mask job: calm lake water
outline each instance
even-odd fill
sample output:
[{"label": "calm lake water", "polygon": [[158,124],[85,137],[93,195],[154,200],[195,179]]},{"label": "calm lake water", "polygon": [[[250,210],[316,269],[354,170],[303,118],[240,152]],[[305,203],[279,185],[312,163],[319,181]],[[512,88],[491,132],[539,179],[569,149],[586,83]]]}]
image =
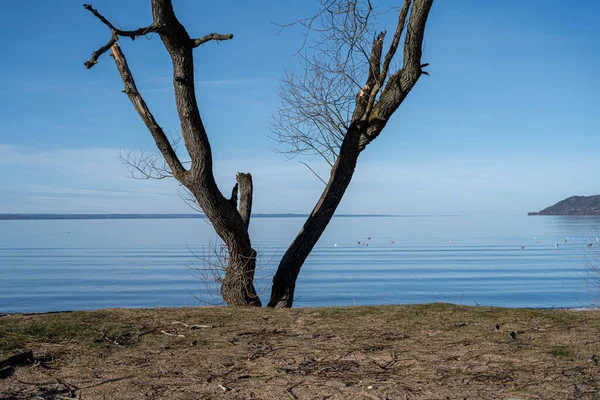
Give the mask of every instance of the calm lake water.
[{"label": "calm lake water", "polygon": [[[399,303],[445,302],[516,307],[581,307],[591,304],[590,293],[584,279],[595,256],[600,253],[600,217],[499,216],[495,217],[436,217],[335,217],[301,271],[297,285],[295,306],[364,305]],[[146,220],[34,220],[0,221],[0,312],[27,312],[94,309],[111,307],[193,306],[201,304],[196,298],[214,302],[190,266],[204,267],[192,252],[200,256],[217,237],[204,219],[151,219]],[[258,272],[259,286],[268,284],[281,256],[303,223],[304,218],[254,218],[250,224],[254,247],[262,254],[263,268]],[[268,286],[262,297],[266,300],[270,291]]]}]

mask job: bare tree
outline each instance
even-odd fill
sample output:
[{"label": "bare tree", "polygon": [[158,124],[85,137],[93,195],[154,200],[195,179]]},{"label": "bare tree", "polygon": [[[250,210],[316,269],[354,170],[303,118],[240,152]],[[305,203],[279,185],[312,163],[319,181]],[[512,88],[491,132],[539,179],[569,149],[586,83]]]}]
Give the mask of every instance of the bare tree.
[{"label": "bare tree", "polygon": [[[353,176],[359,155],[381,132],[422,74],[428,74],[421,69],[429,64],[421,64],[422,48],[426,22],[433,0],[405,0],[400,10],[396,27],[387,51],[383,51],[385,31],[374,34],[370,20],[372,9],[370,1],[321,0],[322,12],[309,19],[299,21],[308,31],[316,33],[316,37],[302,56],[303,68],[300,74],[291,72],[286,74],[281,92],[282,105],[274,119],[273,129],[276,141],[287,146],[289,155],[309,154],[321,156],[331,167],[329,179],[316,205],[300,231],[282,258],[273,280],[270,307],[292,307],[296,279],[303,264],[333,216]],[[404,31],[404,40],[402,64],[398,70],[391,69]],[[366,42],[368,37],[374,37],[371,43]]]},{"label": "bare tree", "polygon": [[[211,148],[198,108],[195,91],[193,50],[208,41],[233,39],[233,35],[213,33],[199,38],[191,38],[176,16],[170,0],[152,0],[153,21],[149,26],[131,31],[119,30],[89,4],[83,5],[110,29],[111,36],[108,42],[92,54],[91,58],[85,64],[88,69],[94,66],[101,55],[110,49],[124,84],[126,93],[150,132],[168,167],[168,172],[160,167],[160,176],[172,175],[191,193],[210,221],[219,236],[228,247],[228,263],[221,287],[221,293],[225,302],[233,306],[261,306],[253,284],[256,261],[256,252],[252,247],[248,232],[252,198],[252,180],[250,174],[239,174],[230,198],[225,198],[217,187],[213,173]],[[182,136],[191,161],[188,169],[184,167],[163,130],[156,121],[138,90],[124,55],[117,42],[120,37],[135,38],[150,33],[158,33],[172,60],[173,68],[173,83]],[[152,160],[143,164],[140,172],[150,175],[156,162]],[[238,211],[238,189],[240,193]]]},{"label": "bare tree", "polygon": [[[385,32],[380,32],[370,41],[374,31],[370,19],[373,11],[370,2],[361,3],[357,0],[321,0],[322,8],[313,18],[297,21],[307,28],[306,52],[302,55],[304,69],[301,73],[289,72],[286,76],[282,93],[282,106],[275,119],[273,130],[276,141],[290,145],[289,154],[315,154],[327,161],[331,167],[331,174],[323,192],[313,211],[281,260],[274,278],[269,307],[291,307],[297,278],[301,267],[331,219],[352,178],[359,154],[377,137],[422,74],[421,54],[425,25],[433,0],[405,0],[400,12],[396,28],[387,52],[383,52]],[[143,155],[137,160],[130,153],[122,156],[143,178],[173,176],[185,187],[210,221],[227,248],[227,263],[221,286],[221,295],[229,306],[261,306],[253,284],[257,253],[252,247],[248,232],[252,202],[252,179],[250,175],[239,173],[230,198],[225,198],[216,185],[213,173],[211,147],[197,106],[194,82],[193,49],[207,42],[232,39],[234,35],[212,33],[197,39],[190,37],[175,15],[171,0],[152,0],[153,21],[149,26],[130,31],[119,30],[90,5],[83,5],[112,31],[109,41],[95,52],[85,64],[87,69],[93,67],[101,55],[110,49],[124,84],[126,93],[150,132],[166,164],[151,156]],[[180,160],[172,144],[154,118],[138,90],[125,58],[117,42],[120,37],[134,38],[157,32],[172,59],[174,89],[182,136],[190,161],[188,169]],[[404,31],[403,65],[397,71],[391,67]],[[318,34],[316,42],[308,42],[311,31]]]}]

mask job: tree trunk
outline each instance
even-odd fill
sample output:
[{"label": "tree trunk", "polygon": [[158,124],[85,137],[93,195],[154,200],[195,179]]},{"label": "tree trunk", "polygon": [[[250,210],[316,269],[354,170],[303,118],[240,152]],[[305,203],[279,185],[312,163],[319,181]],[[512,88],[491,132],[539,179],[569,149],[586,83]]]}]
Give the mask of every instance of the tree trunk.
[{"label": "tree trunk", "polygon": [[342,143],[338,157],[332,169],[329,180],[318,202],[297,236],[291,244],[281,260],[273,281],[271,297],[267,307],[282,308],[292,308],[296,280],[303,264],[321,236],[334,214],[342,198],[352,179],[360,152],[358,148],[361,133],[356,123],[350,127]]},{"label": "tree trunk", "polygon": [[[303,264],[330,221],[352,179],[360,152],[381,133],[390,118],[404,100],[421,75],[428,74],[421,69],[429,64],[421,64],[422,48],[425,26],[430,9],[434,0],[406,0],[400,13],[396,31],[389,50],[382,65],[381,61],[384,32],[375,37],[370,58],[370,68],[366,84],[356,97],[356,104],[350,124],[342,143],[328,182],[318,202],[301,230],[284,255],[274,277],[271,297],[268,307],[285,308],[292,306],[296,280]],[[399,44],[410,7],[411,10],[404,43],[403,66],[388,79],[381,93],[382,85],[388,75],[388,69]],[[305,90],[313,91],[312,87]],[[381,92],[379,99],[376,95]]]},{"label": "tree trunk", "polygon": [[232,202],[220,196],[223,200],[216,203],[205,188],[213,186],[205,182],[195,182],[199,186],[194,185],[188,187],[204,211],[207,217],[212,224],[216,232],[226,245],[228,249],[228,261],[225,274],[221,288],[221,293],[225,302],[230,306],[240,307],[249,306],[261,306],[261,302],[253,286],[256,262],[256,251],[252,248],[247,226],[249,220],[250,210],[246,204],[250,197],[247,193],[252,188],[250,174],[244,174],[245,180],[238,179],[238,183],[241,187],[241,193],[247,195],[240,198],[240,211],[245,212],[243,217]]},{"label": "tree trunk", "polygon": [[238,173],[236,177],[237,184],[234,190],[236,202],[237,200],[237,190],[239,187],[239,205],[238,209],[243,223],[243,231],[238,233],[235,237],[224,240],[228,248],[228,263],[225,276],[221,286],[221,294],[225,302],[230,306],[261,306],[261,302],[256,292],[253,284],[256,265],[256,257],[257,253],[251,246],[250,238],[248,232],[251,212],[253,187],[251,174],[247,173]]},{"label": "tree trunk", "polygon": [[[211,34],[199,39],[192,39],[176,17],[170,0],[152,0],[153,24],[147,28],[134,31],[119,31],[89,5],[85,6],[112,29],[113,35],[111,39],[100,51],[106,51],[107,46],[111,46],[116,64],[125,86],[125,92],[149,129],[158,147],[168,164],[174,177],[191,192],[218,234],[228,248],[228,263],[222,285],[221,292],[226,303],[231,306],[260,306],[261,304],[253,285],[256,261],[256,252],[251,246],[248,230],[252,201],[252,182],[250,174],[238,174],[237,179],[238,183],[234,189],[235,198],[226,199],[218,188],[213,175],[212,154],[208,137],[199,112],[195,91],[193,49],[208,40],[229,40],[233,35]],[[185,170],[161,128],[155,120],[138,90],[125,58],[116,41],[118,35],[129,35],[133,38],[148,31],[157,32],[171,57],[173,68],[173,82],[176,104],[186,149],[192,161],[189,170]],[[98,56],[97,51],[86,65],[92,66]],[[237,201],[238,185],[240,189],[240,197],[239,212],[236,207]]]},{"label": "tree trunk", "polygon": [[[249,210],[243,198],[240,205],[248,215],[244,219],[233,202],[223,196],[216,184],[212,170],[212,152],[206,131],[201,118],[196,99],[195,87],[193,50],[201,40],[192,40],[176,17],[170,0],[152,0],[154,24],[160,26],[159,35],[171,57],[173,66],[173,83],[178,114],[181,124],[182,135],[189,155],[192,161],[188,174],[182,182],[193,194],[217,233],[228,247],[228,262],[221,292],[226,303],[231,306],[261,306],[260,301],[253,286],[256,258],[256,251],[252,249],[248,231]],[[243,186],[240,192],[245,193],[248,188]]]},{"label": "tree trunk", "polygon": [[226,273],[221,285],[221,294],[224,300],[229,306],[240,307],[254,306],[261,307],[261,302],[253,286],[256,261],[256,251],[250,248],[250,256],[245,256],[243,252],[235,249],[235,247],[228,244],[229,256]]}]

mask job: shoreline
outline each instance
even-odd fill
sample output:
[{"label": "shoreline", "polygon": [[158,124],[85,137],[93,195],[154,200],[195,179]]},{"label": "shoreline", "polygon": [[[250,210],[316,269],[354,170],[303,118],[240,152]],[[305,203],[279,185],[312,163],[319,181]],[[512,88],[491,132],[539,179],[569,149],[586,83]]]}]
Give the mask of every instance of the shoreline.
[{"label": "shoreline", "polygon": [[111,309],[26,315],[8,314],[0,318],[0,361],[15,356],[28,359],[10,369],[0,369],[0,398],[20,399],[31,398],[50,391],[64,398],[101,398],[109,393],[113,399],[154,398],[185,399],[282,399],[327,398],[331,399],[438,398],[596,398],[600,388],[600,312],[581,312],[565,309],[523,309],[432,303],[417,305],[358,306],[286,309],[203,307],[140,309]]},{"label": "shoreline", "polygon": [[[361,307],[367,308],[388,307],[419,306],[425,306],[439,304],[445,304],[450,306],[465,307],[479,307],[510,310],[538,310],[542,311],[553,310],[563,310],[579,312],[584,311],[600,311],[600,306],[592,305],[586,307],[512,307],[489,305],[466,305],[457,303],[441,302],[433,302],[429,303],[390,304],[359,305],[331,306],[326,305],[317,307],[293,307],[292,310],[312,310],[317,311],[321,309],[341,309]],[[29,316],[84,312],[92,312],[116,310],[162,310],[169,309],[173,310],[182,309],[198,308],[202,309],[207,308],[222,308],[234,310],[238,310],[241,308],[230,307],[222,305],[192,305],[188,306],[177,306],[133,307],[110,307],[94,309],[68,310],[63,310],[19,312],[0,312],[0,318],[7,316]],[[258,309],[262,309],[271,310],[267,307],[254,308],[248,307],[249,310]]]}]

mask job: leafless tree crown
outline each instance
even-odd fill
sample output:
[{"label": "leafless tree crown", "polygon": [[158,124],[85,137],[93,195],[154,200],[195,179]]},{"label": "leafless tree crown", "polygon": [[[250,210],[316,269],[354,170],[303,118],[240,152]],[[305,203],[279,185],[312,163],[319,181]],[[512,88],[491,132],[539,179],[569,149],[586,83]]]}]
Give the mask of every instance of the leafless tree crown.
[{"label": "leafless tree crown", "polygon": [[[411,5],[411,0],[405,1],[399,12],[398,22],[388,52],[383,56],[383,45],[386,31],[377,32],[377,16],[390,11],[376,12],[369,0],[320,0],[321,10],[314,16],[281,26],[300,25],[304,30],[305,39],[297,55],[300,60],[298,67],[284,72],[279,91],[280,106],[273,116],[271,126],[272,138],[276,144],[276,151],[286,154],[291,158],[299,155],[322,158],[332,167],[338,155],[342,141],[354,117],[361,117],[356,111],[370,112],[377,102],[389,76],[399,68],[395,55]],[[367,100],[364,109],[357,106],[357,96]]]}]

